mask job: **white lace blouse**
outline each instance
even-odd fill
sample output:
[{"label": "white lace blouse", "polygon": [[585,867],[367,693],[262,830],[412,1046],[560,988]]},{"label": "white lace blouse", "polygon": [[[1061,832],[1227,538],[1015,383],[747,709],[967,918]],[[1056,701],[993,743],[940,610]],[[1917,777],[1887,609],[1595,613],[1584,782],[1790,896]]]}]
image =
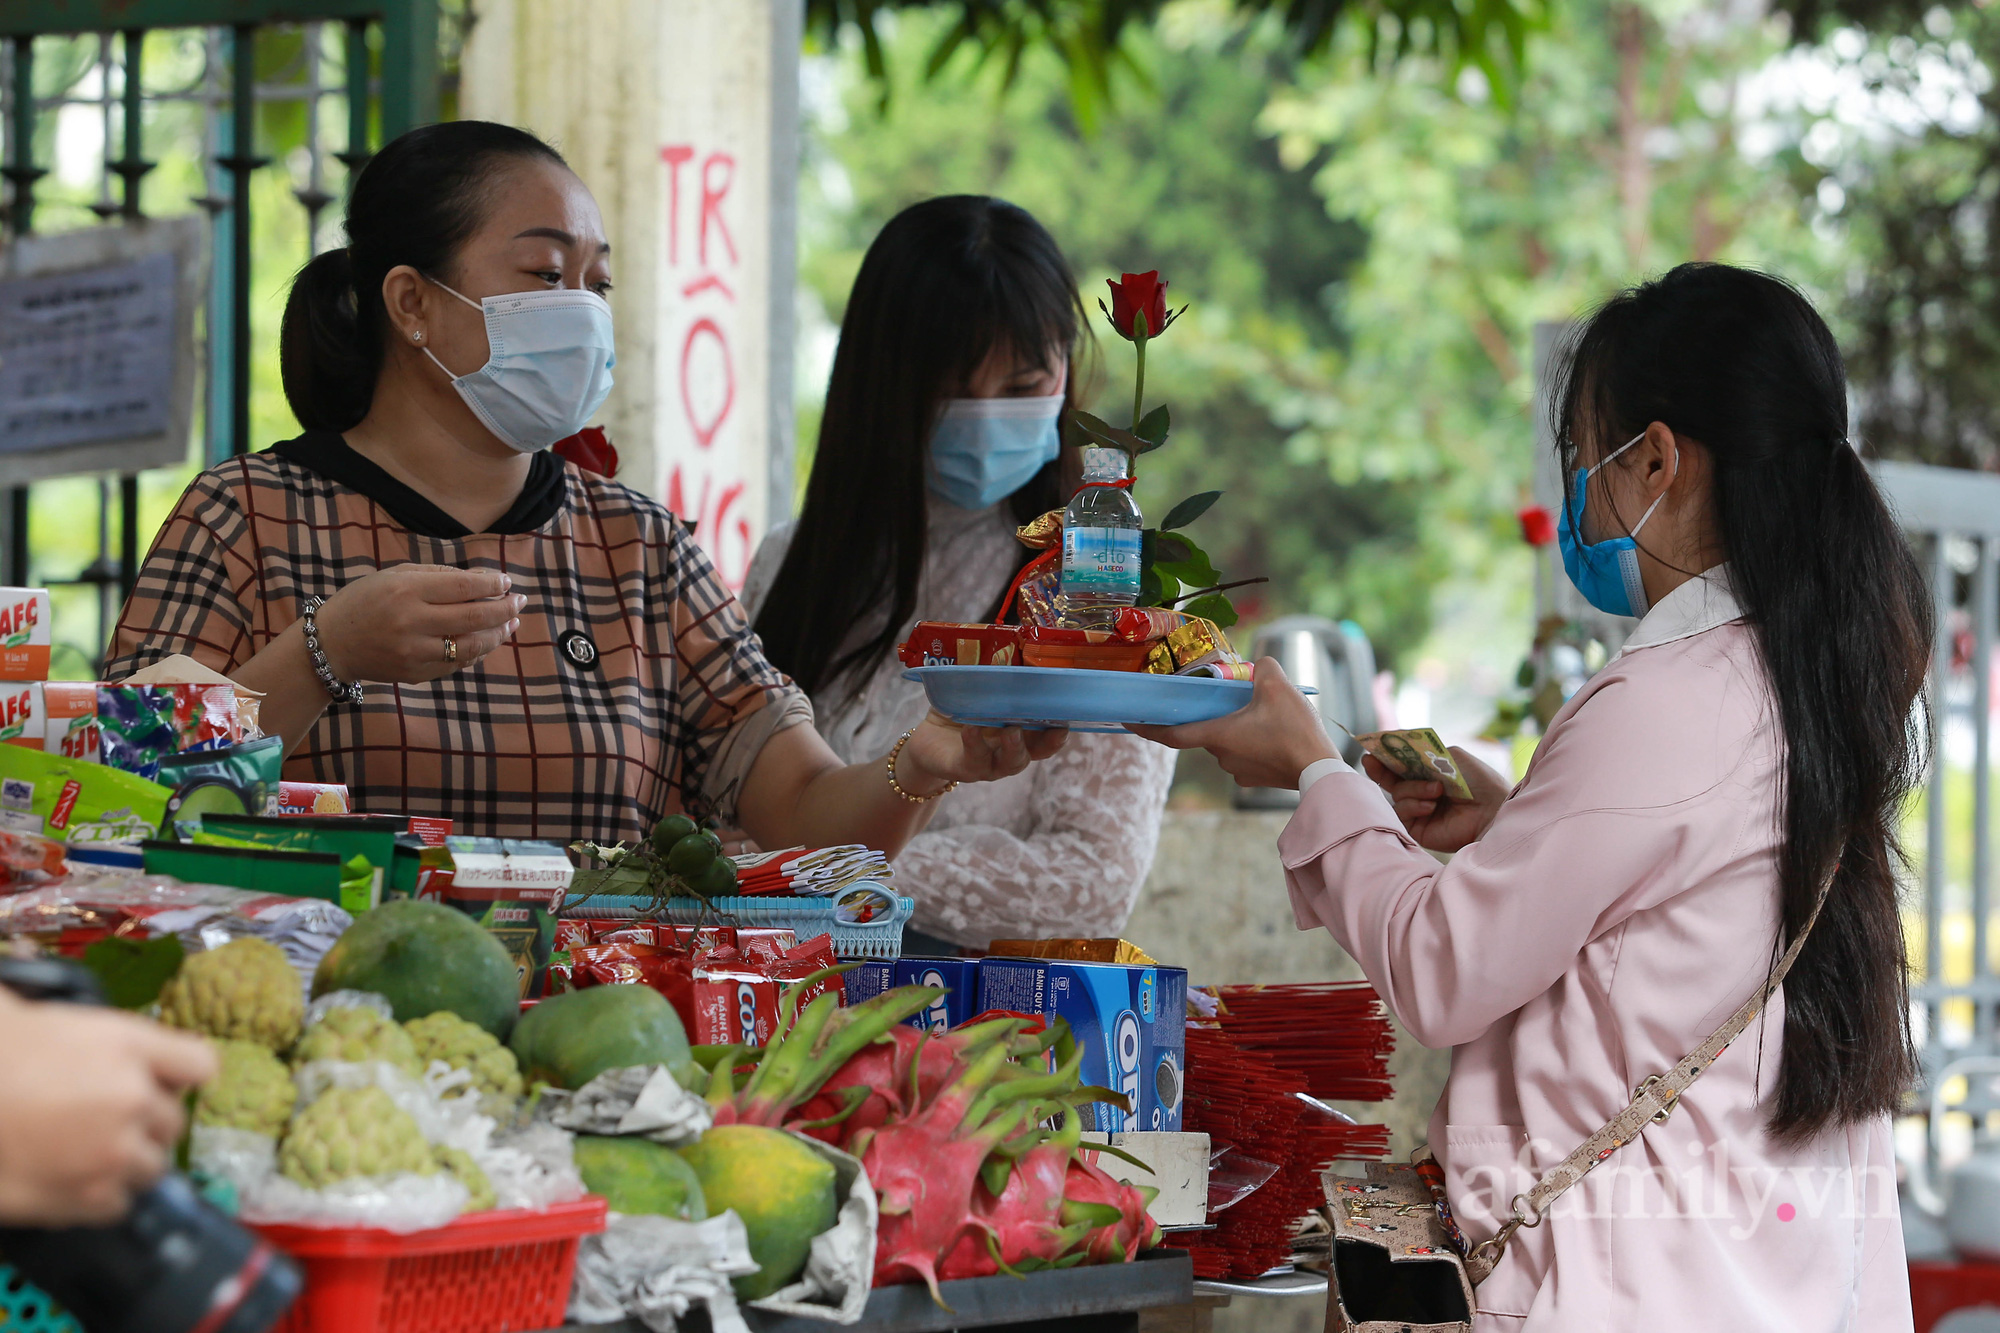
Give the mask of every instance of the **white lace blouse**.
[{"label": "white lace blouse", "polygon": [[[967,946],[980,949],[996,938],[1115,936],[1122,931],[1151,867],[1176,755],[1165,748],[1129,735],[1073,733],[1060,753],[1011,778],[961,787],[943,798],[930,824],[894,861],[897,889],[917,900],[913,928]],[[930,498],[929,539],[915,615],[896,636],[902,640],[916,621],[976,622],[988,617],[1025,555],[1004,504],[974,513]],[[853,688],[824,689],[812,699],[819,729],[837,755],[849,763],[880,757],[928,711],[922,688],[903,677],[893,650]],[[785,523],[762,541],[741,598],[754,620],[788,549],[794,525]],[[868,637],[880,620],[854,629],[849,643]]]}]

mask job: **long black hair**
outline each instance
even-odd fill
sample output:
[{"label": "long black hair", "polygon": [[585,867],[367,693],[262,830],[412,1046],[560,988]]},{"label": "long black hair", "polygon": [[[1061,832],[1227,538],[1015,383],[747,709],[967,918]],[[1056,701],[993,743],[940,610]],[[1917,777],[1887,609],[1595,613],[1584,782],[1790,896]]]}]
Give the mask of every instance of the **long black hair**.
[{"label": "long black hair", "polygon": [[387,318],[381,284],[390,270],[406,264],[427,275],[448,276],[457,249],[481,223],[495,178],[507,167],[526,158],[566,165],[557,151],[526,131],[489,121],[454,121],[416,128],[389,142],[367,162],[352,186],[344,220],[348,245],[316,255],[296,276],[282,318],[280,349],[283,388],[296,418],[309,430],[345,431],[367,415],[383,362]]},{"label": "long black hair", "polygon": [[[928,528],[926,465],[929,442],[940,412],[996,346],[1038,361],[1052,344],[1072,350],[1084,324],[1075,278],[1054,239],[1026,210],[996,198],[964,195],[933,198],[902,211],[885,226],[866,253],[849,297],[827,391],[814,462],[796,531],[755,624],[769,659],[812,695],[850,671],[873,665],[888,652],[915,609]],[[1053,461],[1009,498],[1013,513],[1021,523],[1061,504],[1061,460]],[[839,651],[856,624],[878,625],[867,641]],[[1072,373],[1065,407],[1077,391]]]},{"label": "long black hair", "polygon": [[1582,436],[1613,446],[1657,421],[1706,447],[1711,462],[1715,524],[1736,595],[1754,632],[1777,705],[1785,745],[1779,874],[1785,943],[1804,927],[1826,874],[1838,867],[1822,913],[1782,985],[1785,1015],[1781,1064],[1767,1125],[1779,1140],[1798,1145],[1827,1128],[1893,1112],[1916,1070],[1909,1023],[1904,936],[1898,910],[1896,820],[1925,759],[1914,718],[1931,644],[1932,612],[1920,566],[1848,437],[1846,379],[1836,340],[1805,297],[1778,277],[1723,265],[1690,263],[1617,296],[1595,313],[1576,336],[1551,403],[1564,476],[1575,467]]}]

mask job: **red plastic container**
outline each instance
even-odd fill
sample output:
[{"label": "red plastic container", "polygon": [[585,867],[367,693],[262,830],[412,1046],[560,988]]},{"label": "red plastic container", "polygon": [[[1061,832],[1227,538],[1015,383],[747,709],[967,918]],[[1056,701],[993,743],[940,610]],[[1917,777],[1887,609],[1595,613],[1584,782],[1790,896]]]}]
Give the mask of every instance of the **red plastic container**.
[{"label": "red plastic container", "polygon": [[286,1225],[261,1225],[254,1229],[300,1263],[307,1277],[304,1292],[275,1333],[496,1333],[553,1328],[562,1325],[580,1238],[604,1229],[607,1205],[600,1196],[587,1197],[543,1210],[499,1210],[466,1215],[441,1228],[406,1235],[375,1229],[336,1229]]}]

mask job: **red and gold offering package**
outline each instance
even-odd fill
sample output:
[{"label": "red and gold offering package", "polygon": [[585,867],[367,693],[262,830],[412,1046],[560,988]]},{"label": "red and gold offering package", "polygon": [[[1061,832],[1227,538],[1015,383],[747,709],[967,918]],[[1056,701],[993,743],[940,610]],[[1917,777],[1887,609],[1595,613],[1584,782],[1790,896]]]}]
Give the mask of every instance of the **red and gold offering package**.
[{"label": "red and gold offering package", "polygon": [[1159,674],[1194,674],[1199,668],[1218,663],[1240,663],[1241,659],[1234,651],[1223,631],[1212,622],[1204,619],[1190,618],[1152,646],[1144,670]]},{"label": "red and gold offering package", "polygon": [[1072,629],[1031,626],[1022,631],[1023,656],[1027,665],[1043,667],[1076,668],[1136,672],[1146,668],[1149,649],[1148,644],[1123,641],[1112,630]]},{"label": "red and gold offering package", "polygon": [[1022,630],[1018,626],[987,624],[960,624],[941,622],[919,622],[906,642],[899,649],[899,658],[906,666],[967,665],[1018,665]]}]

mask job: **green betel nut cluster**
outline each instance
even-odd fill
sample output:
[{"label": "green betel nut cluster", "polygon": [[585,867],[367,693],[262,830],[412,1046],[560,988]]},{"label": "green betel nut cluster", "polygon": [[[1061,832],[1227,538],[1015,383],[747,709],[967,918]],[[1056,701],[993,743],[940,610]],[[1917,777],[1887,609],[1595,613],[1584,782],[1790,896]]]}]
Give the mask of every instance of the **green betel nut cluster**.
[{"label": "green betel nut cluster", "polygon": [[426,1069],[432,1061],[442,1061],[455,1069],[470,1071],[472,1077],[470,1092],[486,1097],[517,1100],[523,1095],[523,1082],[516,1056],[489,1032],[445,1009],[403,1024],[413,1042],[416,1053]]},{"label": "green betel nut cluster", "polygon": [[279,1148],[278,1163],[283,1175],[310,1188],[322,1188],[346,1179],[409,1173],[434,1175],[441,1166],[414,1118],[395,1104],[386,1092],[373,1086],[355,1089],[332,1088],[298,1114]]},{"label": "green betel nut cluster", "polygon": [[368,1006],[332,1008],[299,1039],[292,1058],[296,1066],[318,1059],[351,1062],[382,1061],[419,1076],[424,1066],[408,1031]]},{"label": "green betel nut cluster", "polygon": [[298,1036],[305,1009],[300,978],[280,948],[262,939],[243,938],[218,948],[189,956],[160,993],[160,1015],[163,1022],[217,1039],[251,1041],[278,1053],[290,1047]]},{"label": "green betel nut cluster", "polygon": [[293,1113],[297,1093],[289,1070],[269,1049],[253,1042],[232,1040],[219,1043],[220,1069],[218,1075],[200,1088],[192,1118],[196,1124],[247,1130],[276,1138]]}]

